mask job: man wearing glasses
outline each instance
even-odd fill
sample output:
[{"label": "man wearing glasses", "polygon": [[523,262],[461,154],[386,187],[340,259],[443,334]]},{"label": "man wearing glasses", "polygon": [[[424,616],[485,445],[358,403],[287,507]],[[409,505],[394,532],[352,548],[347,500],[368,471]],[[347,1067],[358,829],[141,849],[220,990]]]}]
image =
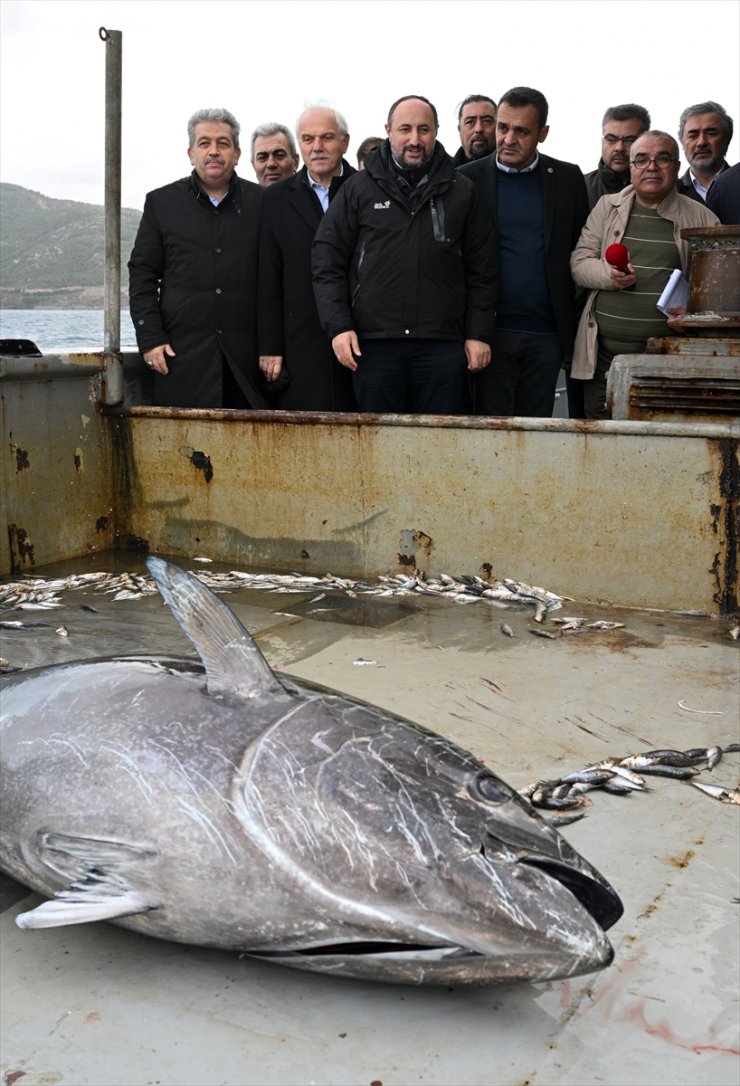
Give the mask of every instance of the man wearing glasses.
[{"label": "man wearing glasses", "polygon": [[[656,304],[673,270],[679,267],[688,280],[690,255],[689,243],[681,238],[681,230],[688,227],[704,227],[717,224],[717,217],[703,204],[678,194],[679,151],[677,141],[667,133],[653,130],[643,133],[632,145],[630,159],[630,184],[618,193],[602,197],[590,214],[571,258],[571,272],[577,285],[591,289],[577,332],[571,376],[583,381],[586,419],[609,419],[606,403],[606,379],[614,355],[643,353],[649,337],[668,335],[670,326]],[[622,268],[607,262],[605,253],[616,242],[629,251],[627,264]]]},{"label": "man wearing glasses", "polygon": [[651,120],[649,112],[642,106],[632,103],[611,107],[607,109],[602,120],[602,148],[601,157],[597,169],[585,175],[585,179],[588,193],[591,210],[603,195],[619,193],[630,181],[630,170],[629,165],[630,149],[639,136],[650,128]]}]

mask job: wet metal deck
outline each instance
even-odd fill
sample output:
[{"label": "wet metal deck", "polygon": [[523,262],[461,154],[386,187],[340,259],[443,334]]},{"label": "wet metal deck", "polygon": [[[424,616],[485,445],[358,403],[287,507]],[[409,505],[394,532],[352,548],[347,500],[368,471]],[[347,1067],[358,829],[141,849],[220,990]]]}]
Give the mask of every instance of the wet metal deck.
[{"label": "wet metal deck", "polygon": [[[711,800],[686,783],[654,779],[649,793],[625,798],[596,793],[587,818],[563,830],[575,847],[600,868],[622,896],[626,913],[611,933],[616,962],[605,972],[567,981],[465,990],[421,990],[321,977],[207,950],[157,942],[105,923],[32,933],[18,931],[12,918],[32,902],[13,900],[14,884],[7,884],[2,918],[2,1076],[5,1083],[93,1086],[298,1084],[514,1086],[521,1084],[733,1084],[738,1082],[738,809]],[[272,665],[388,708],[446,734],[475,753],[517,788],[605,756],[664,746],[682,748],[738,741],[738,648],[724,619],[568,604],[565,613],[619,619],[626,628],[551,640],[530,636],[531,612],[417,597],[363,599],[241,590],[225,597],[257,638]],[[14,613],[25,621],[50,621],[52,627],[3,632],[1,654],[21,666],[123,652],[193,653],[159,597],[116,602],[89,589],[65,595],[61,610]],[[108,555],[38,571],[48,576],[95,568],[143,568],[131,555]],[[736,787],[739,756],[729,754],[706,779]],[[513,640],[500,634],[502,618],[515,630]],[[69,638],[53,633],[63,622]]]}]

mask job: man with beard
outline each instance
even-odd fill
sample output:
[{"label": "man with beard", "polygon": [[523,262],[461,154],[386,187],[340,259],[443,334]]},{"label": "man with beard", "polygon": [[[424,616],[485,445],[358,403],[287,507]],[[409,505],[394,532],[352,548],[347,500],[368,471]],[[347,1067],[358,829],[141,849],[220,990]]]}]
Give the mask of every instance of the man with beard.
[{"label": "man with beard", "polygon": [[677,189],[680,194],[706,203],[707,194],[715,178],[729,168],[725,156],[733,135],[733,121],[721,105],[711,100],[686,108],[681,115],[679,125],[679,137],[689,168],[678,180]]},{"label": "man with beard", "polygon": [[460,175],[437,139],[438,121],[435,107],[424,97],[412,94],[395,101],[389,112],[386,130],[388,138],[343,187],[317,231],[313,249],[313,277],[319,315],[338,361],[352,373],[360,411],[373,412],[455,414],[465,411],[468,372],[474,373],[489,365],[496,297],[491,225],[480,211],[474,186]]},{"label": "man with beard", "polygon": [[258,185],[238,178],[235,169],[240,157],[238,121],[225,109],[205,109],[193,114],[188,123],[188,154],[193,169],[191,175],[148,194],[129,264],[130,310],[140,352],[153,375],[153,403],[157,406],[196,408],[259,408],[267,405],[259,390],[256,335],[256,308],[259,220],[262,192]]},{"label": "man with beard", "polygon": [[650,115],[644,107],[631,103],[607,108],[602,121],[602,153],[597,169],[585,175],[585,179],[589,197],[589,203],[591,210],[602,196],[617,193],[630,183],[630,150],[632,145],[641,134],[650,128],[651,120]]},{"label": "man with beard", "polygon": [[337,362],[319,322],[311,277],[311,250],[315,232],[342,185],[356,171],[344,158],[349,142],[348,124],[342,115],[326,102],[304,108],[295,129],[304,166],[293,178],[270,187],[264,194],[259,269],[259,363],[266,382],[267,395],[274,407],[281,410],[356,411],[351,374]]},{"label": "man with beard", "polygon": [[466,97],[461,104],[458,111],[458,128],[461,146],[453,157],[453,162],[456,167],[490,154],[495,150],[496,120],[497,107],[495,101],[489,97],[477,94],[473,94]]}]

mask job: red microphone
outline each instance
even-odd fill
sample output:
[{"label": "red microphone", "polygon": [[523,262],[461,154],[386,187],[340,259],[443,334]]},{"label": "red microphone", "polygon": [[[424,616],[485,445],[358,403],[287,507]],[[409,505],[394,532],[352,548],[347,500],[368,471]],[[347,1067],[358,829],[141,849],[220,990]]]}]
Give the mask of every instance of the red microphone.
[{"label": "red microphone", "polygon": [[606,262],[624,274],[627,274],[627,268],[630,258],[629,250],[622,243],[616,243],[608,246],[604,255]]}]

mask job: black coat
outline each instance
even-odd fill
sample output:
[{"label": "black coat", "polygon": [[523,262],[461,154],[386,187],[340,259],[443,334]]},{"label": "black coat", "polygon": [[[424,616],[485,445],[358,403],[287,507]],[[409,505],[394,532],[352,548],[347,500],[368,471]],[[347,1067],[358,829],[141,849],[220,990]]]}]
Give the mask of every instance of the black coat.
[{"label": "black coat", "polygon": [[[570,271],[570,255],[577,243],[589,213],[588,196],[583,174],[577,165],[540,155],[538,169],[542,194],[546,273],[552,307],[565,359],[571,358],[578,319],[584,296],[574,285]],[[497,184],[499,171],[494,154],[460,168],[458,172],[473,181],[479,193],[480,200],[497,232]]]},{"label": "black coat", "polygon": [[475,187],[457,171],[439,143],[429,168],[429,181],[413,212],[397,183],[386,140],[366,161],[366,167],[345,184],[319,226],[313,248],[314,285],[321,322],[330,337],[354,329],[360,338],[429,339],[463,342],[466,338],[491,342],[496,304],[496,282],[491,225],[480,208]]},{"label": "black coat", "polygon": [[[326,410],[355,411],[356,407],[350,371],[338,363],[331,348],[330,342],[319,321],[311,278],[311,249],[315,233],[324,215],[319,199],[309,186],[307,171],[304,166],[294,177],[267,187],[264,192],[260,241],[258,335],[259,355],[282,356],[290,383],[278,394],[273,406],[287,410]],[[356,172],[347,162],[343,162],[343,176],[333,178],[330,188],[330,203],[348,176]]]},{"label": "black coat", "polygon": [[159,406],[190,407],[222,407],[223,363],[225,359],[252,408],[268,406],[260,391],[256,336],[256,304],[259,222],[263,191],[255,184],[233,176],[227,196],[214,208],[194,174],[149,193],[129,263],[130,310],[140,352],[168,342],[176,354],[167,360],[169,375],[154,375],[154,403]]}]

